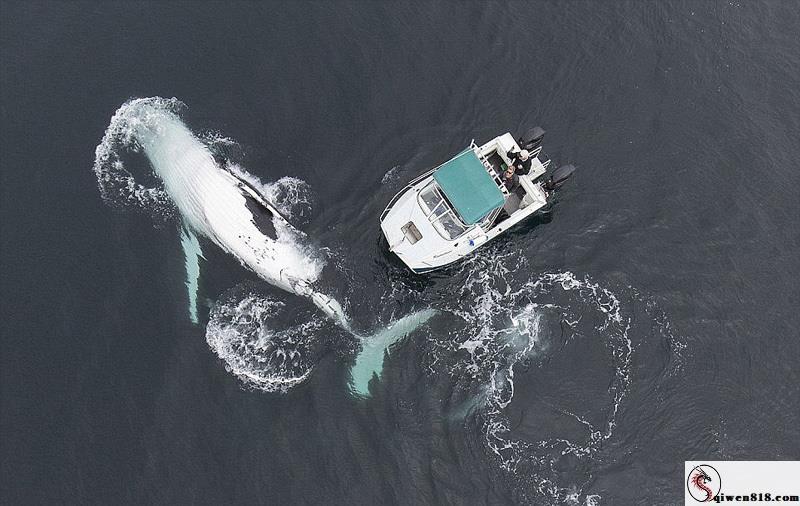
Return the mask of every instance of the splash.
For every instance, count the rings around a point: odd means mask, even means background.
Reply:
[[[215,305],[211,311],[206,331],[206,340],[211,349],[224,361],[226,369],[250,388],[272,392],[284,392],[305,380],[313,370],[315,351],[313,337],[322,325],[320,321],[311,319],[299,325],[281,326],[281,320],[286,307],[284,302],[250,293],[242,297],[230,296]]]
[[[385,185],[395,181],[399,174],[400,168],[399,164],[389,169],[383,176],[381,180],[381,184]]]
[[[141,152],[141,146],[135,137],[135,132],[139,123],[146,120],[140,108],[135,105],[135,101],[130,101],[122,106],[113,116],[101,142],[95,150],[95,160],[93,168],[96,176],[101,197],[108,206],[119,208],[133,208],[150,213],[154,217],[164,220],[174,217],[175,206],[162,185],[154,182],[154,186],[150,187],[138,182],[124,162],[125,154]],[[176,114],[185,106],[176,99],[151,98],[145,99],[150,106],[160,110],[167,114]]]
[[[667,340],[678,359],[672,366],[679,367],[681,346],[672,335],[664,315],[654,310],[651,303],[628,286],[623,297],[588,276],[579,276],[571,272],[551,272],[524,279],[525,257],[515,252],[500,253],[493,251],[491,255],[478,255],[466,262],[454,276],[463,277],[460,292],[442,308],[459,316],[464,322],[463,328],[454,328],[446,338],[436,338],[429,368],[433,374],[449,371],[461,399],[457,398],[449,418],[478,425],[487,457],[496,463],[504,478],[513,482],[522,502],[596,503],[601,497],[583,492],[601,448],[614,434],[621,408],[631,388],[634,347],[630,333],[642,303],[645,307],[640,324]],[[574,361],[582,352],[597,359],[586,367],[576,365],[576,377],[585,378],[594,384],[571,389],[569,395],[559,395],[559,378],[550,370],[554,360]],[[524,373],[526,400],[535,399],[538,405],[515,405],[519,376]],[[546,420],[561,420],[553,427],[537,427],[537,416],[531,410],[552,412]],[[531,383],[531,377],[548,380],[547,391],[539,392]],[[524,415],[529,424],[520,430],[511,420]],[[591,389],[591,399],[581,399],[572,392],[586,392]]]
[[[525,347],[491,349],[484,352],[492,357],[488,401],[482,416],[486,447],[505,471],[515,478],[525,482],[524,487],[550,499],[579,503],[581,483],[587,479],[577,471],[570,477],[553,471],[559,461],[572,458],[571,468],[580,469],[596,453],[603,442],[612,436],[618,411],[629,386],[632,348],[628,333],[630,319],[621,315],[619,301],[616,295],[588,278],[580,279],[570,272],[544,274],[505,295],[511,307],[507,316],[512,325],[496,328],[499,334],[520,328],[520,322],[524,323],[522,333],[517,329],[516,334],[524,337]],[[506,410],[513,402],[515,369],[525,364],[528,359],[547,356],[546,342],[553,346],[553,337],[544,335],[543,323],[546,319],[552,328],[556,323],[566,325],[567,333],[560,346],[580,337],[573,330],[581,326],[585,334],[601,339],[611,363],[612,377],[604,407],[597,412],[587,407],[551,406],[554,415],[573,420],[574,425],[582,428],[583,435],[551,435],[532,441],[515,436]],[[580,324],[583,320],[597,324],[588,328]]]

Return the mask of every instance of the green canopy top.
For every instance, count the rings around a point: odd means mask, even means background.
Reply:
[[[473,149],[469,148],[435,170],[434,178],[449,201],[466,224],[471,225],[477,223],[490,212],[504,204],[504,197],[497,185],[475,153]]]

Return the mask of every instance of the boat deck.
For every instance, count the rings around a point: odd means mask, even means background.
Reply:
[[[502,177],[506,165],[504,161],[500,155],[495,151],[490,155],[487,159],[491,165],[497,176]]]
[[[504,210],[509,216],[519,209],[522,200],[525,196],[525,190],[520,186],[506,197],[503,207]],[[498,152],[494,152],[486,158],[497,175],[502,181],[503,173],[508,166]]]

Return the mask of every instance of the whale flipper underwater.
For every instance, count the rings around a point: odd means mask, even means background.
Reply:
[[[183,251],[185,261],[186,277],[186,282],[189,316],[191,321],[195,324],[199,323],[197,302],[198,300],[200,269],[200,258],[204,259],[199,242],[195,234],[190,230],[185,227],[181,227],[181,244]]]
[[[176,112],[183,105],[176,99],[155,98],[131,99],[116,111],[101,143],[97,148],[94,168],[103,198],[110,199],[109,186],[115,185],[128,192],[124,198],[156,207],[166,207],[171,200],[181,217],[181,243],[185,259],[190,320],[199,322],[197,311],[198,291],[202,253],[198,236],[204,236],[267,282],[286,291],[308,299],[341,327],[371,346],[362,346],[362,353],[374,353],[374,339],[357,335],[351,329],[350,321],[339,302],[316,287],[325,263],[312,249],[303,233],[294,228],[272,203],[252,185],[232,171],[218,163],[209,149],[183,122]],[[143,188],[125,169],[119,153],[120,148],[138,151],[146,156],[155,174],[163,184],[164,190]],[[377,332],[384,350],[428,320],[430,314],[422,310],[420,318],[414,314],[403,318],[402,332]],[[356,389],[362,394],[366,394],[361,387]],[[356,364],[365,363],[357,358]]]

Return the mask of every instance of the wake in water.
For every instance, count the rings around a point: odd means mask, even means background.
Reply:
[[[94,168],[102,198],[113,206],[133,206],[164,218],[180,217],[181,239],[185,259],[190,319],[198,323],[197,304],[202,251],[197,235],[207,238],[271,285],[308,299],[345,330],[352,333],[349,320],[338,301],[321,292],[316,285],[326,261],[310,246],[305,235],[290,225],[285,216],[304,217],[311,205],[307,184],[297,179],[286,177],[267,185],[237,164],[226,160],[225,153],[233,150],[235,142],[218,134],[196,135],[184,124],[179,115],[185,107],[179,100],[155,97],[128,101],[116,111],[96,152]],[[206,332],[207,342],[230,371],[250,386],[270,391],[283,391],[307,378],[314,364],[305,343],[313,339],[318,321],[313,317],[296,326],[277,330],[275,316],[281,313],[284,302],[251,295],[237,301],[223,300],[212,310]],[[375,358],[430,317],[427,312],[411,315],[371,337],[357,336],[363,344],[362,355],[356,360],[355,379],[380,373],[380,365]],[[151,186],[138,182],[126,164],[137,154],[146,156],[153,174],[145,172],[144,179],[156,177]],[[366,383],[358,380],[355,389],[358,394],[366,395]]]
[[[452,330],[448,337],[436,339],[429,367],[433,374],[450,373],[456,389],[451,416],[461,418],[469,430],[481,434],[486,455],[498,465],[503,481],[512,482],[521,502],[595,504],[601,497],[583,493],[603,445],[613,437],[620,412],[631,387],[634,346],[631,336],[634,312],[642,302],[645,307],[637,331],[656,331],[678,357],[671,365],[679,368],[681,344],[671,334],[667,321],[631,288],[623,297],[588,277],[566,272],[545,273],[526,280],[514,280],[519,259],[524,257],[515,252],[495,253],[473,257],[463,266],[460,275],[466,277],[459,294],[443,309],[459,316],[465,326]],[[519,374],[525,374],[525,401],[517,407]],[[543,384],[531,383],[537,377]]]

